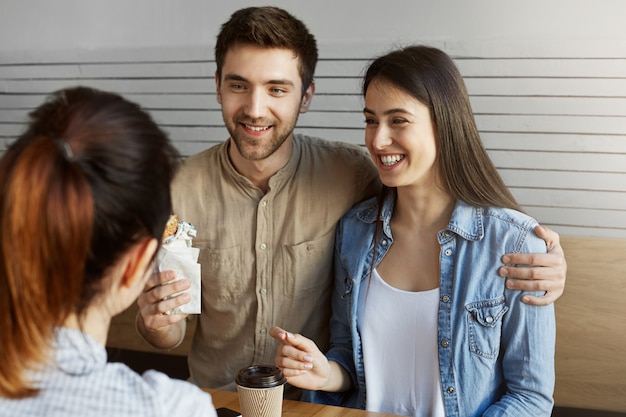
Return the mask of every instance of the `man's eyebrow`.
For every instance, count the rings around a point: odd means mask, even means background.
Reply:
[[[294,82],[288,79],[270,79],[263,84],[268,85],[283,85],[294,86]],[[242,76],[237,74],[230,73],[224,75],[224,81],[234,81],[249,82],[249,80]]]
[[[247,79],[237,74],[232,74],[232,73],[230,74],[225,74],[224,76],[224,80],[227,81],[248,81]]]
[[[287,79],[276,79],[272,80],[269,80],[265,83],[268,84],[281,85],[285,85],[294,86],[294,84],[291,80]]]

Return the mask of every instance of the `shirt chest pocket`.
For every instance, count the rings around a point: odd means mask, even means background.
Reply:
[[[293,245],[285,245],[282,249],[282,271],[284,295],[290,299],[300,299],[315,294],[325,288],[330,284],[332,275],[332,257],[334,245],[334,231],[317,239]]]
[[[201,265],[203,299],[231,300],[239,297],[246,289],[246,282],[242,268],[243,258],[241,248],[237,247],[222,249],[203,248],[200,250],[199,261]]]
[[[495,299],[485,300],[467,304],[465,308],[467,312],[468,335],[470,352],[476,355],[489,359],[493,359],[497,357],[499,353],[503,318],[508,309],[503,296]]]

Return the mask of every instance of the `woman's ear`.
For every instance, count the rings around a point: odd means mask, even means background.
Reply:
[[[142,288],[145,283],[145,279],[151,271],[151,267],[158,245],[156,238],[145,238],[131,247],[126,255],[126,261],[120,285],[127,288],[131,288],[139,283]]]

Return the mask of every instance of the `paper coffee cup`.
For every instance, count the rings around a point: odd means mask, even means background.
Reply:
[[[279,368],[269,365],[251,365],[240,370],[235,378],[239,400],[243,417],[280,417],[282,413],[282,406],[284,386],[286,380]]]

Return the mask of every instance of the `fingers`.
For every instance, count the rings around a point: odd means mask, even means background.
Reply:
[[[283,370],[286,377],[301,375],[305,372],[313,368],[313,355],[310,351],[319,352],[314,343],[308,339],[300,335],[290,333],[278,327],[274,327],[270,329],[270,335],[282,344],[277,347],[276,365]]]
[[[566,277],[567,265],[563,250],[560,244],[559,235],[547,227],[538,226],[534,229],[538,236],[545,240],[548,253],[527,253],[505,254],[502,258],[503,263],[508,264],[498,269],[498,274],[506,278],[506,287],[515,290],[538,292],[546,292],[543,296],[524,295],[521,300],[528,304],[540,306],[550,304],[557,300],[564,292]]]
[[[548,249],[548,253],[513,253],[505,254],[502,258],[502,262],[509,265],[499,268],[499,275],[512,278],[532,280],[553,280],[559,282],[558,286],[563,287],[566,277],[567,265],[563,250],[560,244],[558,234],[546,227],[536,226],[537,235],[546,240],[546,244]],[[549,288],[539,288],[543,290],[549,290]]]
[[[553,292],[547,291],[545,295],[541,296],[537,296],[525,295],[522,297],[521,301],[529,305],[542,306],[548,305],[553,303],[562,295],[563,291],[557,292]]]
[[[188,279],[182,279],[176,280],[176,276],[172,270],[159,273],[153,274],[148,280],[143,293],[138,297],[137,302],[145,326],[150,332],[171,325],[184,319],[188,315],[182,314],[171,314],[175,309],[191,301],[191,296],[187,293],[181,292],[186,290],[190,287],[190,283]]]
[[[560,244],[560,239],[558,234],[552,230],[544,226],[538,225],[534,229],[536,234],[546,242],[546,246],[549,252],[550,252],[554,249],[558,248],[562,251]]]
[[[164,271],[166,272],[157,273],[150,276],[142,294],[140,294],[138,301],[140,306],[159,303],[161,301],[170,297],[182,291],[189,289],[190,283],[188,279],[182,278],[177,280],[174,271]]]

